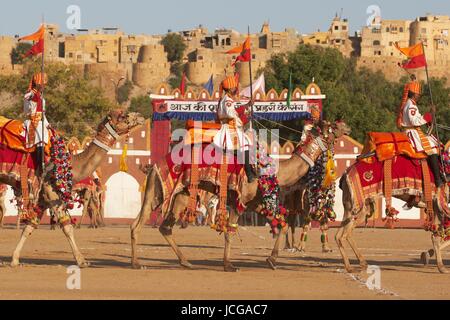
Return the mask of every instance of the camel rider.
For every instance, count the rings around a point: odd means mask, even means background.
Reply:
[[[244,167],[249,183],[251,183],[257,178],[250,163],[250,140],[244,132],[244,127],[249,121],[249,115],[252,113],[249,107],[253,105],[252,100],[249,104],[238,107],[236,107],[236,103],[239,99],[238,94],[238,82],[234,76],[229,76],[220,85],[221,98],[217,112],[218,120],[222,125],[220,130],[214,138],[214,144],[224,150],[233,151],[240,151],[245,153],[245,163]]]
[[[40,163],[43,156],[45,145],[49,144],[49,124],[46,118],[42,120],[45,107],[45,101],[41,96],[42,88],[47,82],[47,74],[37,73],[32,79],[28,90],[24,97],[24,113],[28,119],[24,123],[26,131],[26,148],[31,148],[36,147],[38,163]],[[44,121],[44,127],[43,129],[42,121]]]
[[[313,105],[311,108],[311,119],[306,120],[304,125],[303,132],[301,138],[301,144],[304,144],[310,132],[314,129],[318,130],[320,125],[321,117],[320,107],[317,105]]]
[[[403,131],[407,134],[412,145],[416,152],[425,152],[428,156],[428,162],[431,170],[435,178],[435,184],[438,189],[444,185],[444,180],[442,179],[439,162],[439,152],[440,144],[434,136],[426,134],[422,131],[421,127],[425,125],[431,126],[433,121],[433,117],[431,113],[426,113],[423,117],[417,106],[420,96],[421,88],[420,84],[413,77],[413,81],[406,85],[407,86],[405,90],[408,94],[406,102],[401,109],[398,118],[398,123]],[[432,105],[432,112],[435,113],[435,107]]]

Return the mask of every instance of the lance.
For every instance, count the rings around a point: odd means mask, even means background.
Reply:
[[[45,160],[45,123],[46,115],[45,117],[46,109],[44,96],[45,86],[45,77],[44,79],[45,71],[45,34],[44,32],[43,48],[41,62],[41,84],[42,82],[41,91],[42,113],[42,131],[41,140],[42,148],[43,148],[41,156],[42,172],[42,177],[44,176]],[[45,29],[45,23],[44,14],[42,17],[42,23]]]

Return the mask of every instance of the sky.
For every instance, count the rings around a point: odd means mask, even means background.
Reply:
[[[450,1],[446,0],[317,0],[310,1],[296,0],[228,0],[224,1],[210,0],[145,0],[128,0],[122,1],[106,0],[14,0],[12,1],[2,1],[0,5],[0,35],[24,35],[35,31],[44,17],[46,22],[58,24],[62,32],[77,33],[65,27],[69,16],[66,11],[70,5],[77,5],[81,11],[80,28],[87,29],[110,27],[119,27],[128,34],[165,34],[169,29],[173,31],[187,30],[202,25],[213,31],[217,28],[231,28],[241,32],[246,32],[249,25],[252,33],[259,32],[264,21],[269,21],[273,31],[282,31],[286,28],[293,28],[302,33],[310,33],[318,30],[327,31],[332,18],[343,9],[342,17],[349,19],[351,32],[358,30],[366,24],[370,15],[366,9],[373,4],[379,6],[382,19],[414,19],[427,13],[443,15],[450,15]]]

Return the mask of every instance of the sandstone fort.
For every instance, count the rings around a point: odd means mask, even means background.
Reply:
[[[336,15],[327,31],[318,31],[311,34],[302,34],[292,28],[278,33],[271,30],[269,23],[264,23],[259,33],[251,34],[253,61],[253,70],[261,69],[274,53],[293,51],[300,44],[337,48],[344,56],[356,59],[357,66],[383,72],[388,79],[397,80],[405,74],[399,71],[398,65],[404,58],[394,46],[396,42],[403,48],[420,42],[424,43],[431,76],[449,78],[450,51],[449,42],[450,16],[430,15],[419,17],[414,20],[386,20],[376,21],[374,26],[364,27],[351,36],[349,21]],[[125,76],[146,92],[156,90],[160,84],[166,82],[170,74],[170,65],[163,47],[160,43],[164,35],[127,35],[117,28],[105,28],[97,30],[80,30],[75,34],[61,33],[57,25],[48,25],[46,60],[76,65],[85,72],[96,76],[99,85],[107,89],[113,89],[113,81]],[[237,57],[224,54],[226,51],[242,43],[248,35],[229,29],[218,29],[212,32],[201,26],[197,28],[179,32],[187,46],[183,60],[185,64],[186,75],[191,86],[202,86],[213,74],[216,79],[220,79],[226,69],[231,69],[230,63]],[[16,37],[0,36],[0,74],[19,73],[21,66],[11,65],[10,51],[17,45]],[[249,81],[248,66],[244,63],[237,66],[241,76],[242,85],[247,85]],[[421,80],[426,76],[421,71],[418,75]]]

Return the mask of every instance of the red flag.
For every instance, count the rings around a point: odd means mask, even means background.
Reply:
[[[184,97],[186,89],[186,77],[185,73],[183,73],[182,78],[182,80],[180,86],[181,95]]]
[[[33,45],[29,51],[24,55],[25,57],[34,56],[40,54],[44,52],[44,39],[42,39],[37,42],[37,43]]]
[[[252,60],[251,51],[251,42],[250,37],[247,37],[246,41],[241,45],[227,52],[226,53],[226,54],[230,54],[239,53],[239,55],[236,60],[231,66],[235,66],[238,61],[243,62],[249,62]]]
[[[402,48],[397,44],[399,43],[395,43],[395,47],[403,54],[409,59],[400,66],[404,68],[405,69],[414,69],[423,67],[427,67],[427,63],[425,55],[423,48],[423,44],[421,42],[411,47],[406,48]]]
[[[416,56],[412,58],[404,63],[403,62],[402,68],[407,69],[414,69],[424,67],[428,66],[427,65],[425,55],[421,54],[423,55]]]

